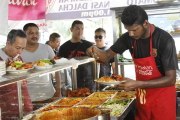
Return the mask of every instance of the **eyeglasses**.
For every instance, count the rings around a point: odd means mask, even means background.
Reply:
[[[102,39],[104,37],[101,35],[97,36],[99,35],[95,35],[94,38],[96,39],[100,38],[98,39]]]

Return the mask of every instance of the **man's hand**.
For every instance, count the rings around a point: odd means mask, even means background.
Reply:
[[[103,63],[103,64],[108,62],[109,59],[107,57],[106,51],[104,51],[100,49],[95,46],[93,46],[89,47],[86,51],[86,53],[87,55],[92,57],[96,59],[97,62],[102,63]]]
[[[98,55],[97,54],[97,53],[99,49],[95,46],[93,46],[89,47],[86,51],[86,53],[87,55],[92,57],[96,59],[99,59]]]
[[[132,80],[133,79],[128,79],[124,82],[120,83],[117,87],[126,91],[134,90],[139,87],[140,83],[140,81]]]

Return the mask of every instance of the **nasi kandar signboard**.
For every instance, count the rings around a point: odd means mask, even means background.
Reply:
[[[56,20],[69,19],[86,18],[104,17],[110,16],[111,15],[110,10],[110,0],[48,0],[48,6],[46,18],[48,20]]]

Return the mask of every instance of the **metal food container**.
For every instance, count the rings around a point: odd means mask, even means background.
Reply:
[[[98,108],[103,109],[110,109],[110,120],[123,120],[134,106],[135,106],[135,99],[130,99],[129,103],[125,106],[124,106],[123,110],[122,108],[120,113],[119,113],[115,116],[111,115],[111,113],[113,110],[103,105],[102,105]],[[109,119],[104,119],[107,120]],[[110,102],[109,100],[108,102]],[[117,107],[116,109],[118,109]],[[120,109],[118,110],[120,111]],[[104,120],[103,118],[102,120]],[[107,117],[107,114],[106,115]]]
[[[108,100],[114,96],[117,92],[94,92],[94,93],[87,97],[83,100],[74,106],[81,107],[86,107],[93,108],[97,107],[101,105]]]
[[[119,88],[114,86],[107,86],[101,90],[104,91],[114,91],[119,92],[117,91],[121,91],[123,90]]]
[[[130,110],[132,110],[134,106],[134,103],[135,99],[133,95],[134,95],[134,92],[127,92],[123,91],[119,92],[115,91],[106,91],[102,92],[95,92],[85,98],[62,98],[36,111],[25,119],[22,120],[54,120],[58,119],[63,120],[81,120],[85,119],[90,120],[122,120],[126,117]],[[116,116],[111,116],[112,109],[109,108],[105,106],[102,105],[113,100],[124,100],[126,99],[130,100],[126,106],[125,105],[121,113]],[[71,104],[69,104],[68,108],[64,106],[67,106],[67,103],[73,103]],[[78,104],[72,105],[77,102],[79,103],[76,103]],[[50,108],[52,107],[53,109]]]
[[[98,120],[111,120],[110,114],[111,110],[106,108],[102,108],[100,109],[101,111],[101,115],[98,116]]]
[[[124,91],[120,91],[122,92],[117,92],[113,97],[100,106],[98,107],[101,109],[110,109],[110,119],[113,120],[123,120],[127,115],[130,111],[131,110],[132,110],[135,105],[134,102],[135,104],[135,91],[130,91],[128,92]],[[101,118],[105,118],[105,120],[109,120],[108,118],[108,114],[107,114]]]
[[[36,114],[33,120],[49,120],[53,118],[55,120],[98,120],[98,116],[101,114],[101,110],[94,108],[77,107],[72,107],[74,108],[66,108],[58,110],[58,109],[53,110],[49,111],[41,112],[43,113]]]
[[[62,98],[55,101],[35,111],[37,112],[35,113],[40,112],[56,109],[61,108],[69,108],[73,106],[78,103],[84,99],[83,97],[64,97],[66,98]]]

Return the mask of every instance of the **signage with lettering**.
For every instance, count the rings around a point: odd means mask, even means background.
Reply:
[[[45,19],[46,2],[46,0],[9,0],[9,10],[8,19],[11,20],[32,20]]]
[[[113,0],[113,2],[111,2],[110,6],[111,8],[116,7],[123,7],[131,5],[146,5],[157,4],[156,1],[157,0]]]
[[[8,1],[4,0],[0,0],[0,13],[1,11],[0,18],[0,35],[7,35],[8,29]]]
[[[48,7],[47,12],[46,19],[50,20],[61,19],[67,19],[84,18],[100,17],[104,17],[112,15],[110,13],[109,7],[110,9],[110,0],[49,0],[48,3]]]

